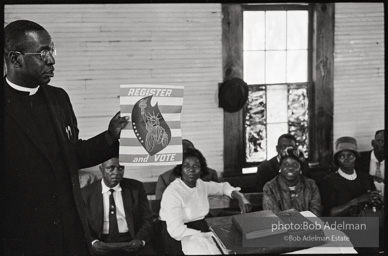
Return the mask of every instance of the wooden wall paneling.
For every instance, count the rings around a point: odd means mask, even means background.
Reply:
[[[222,79],[222,59],[221,4],[90,4],[86,5],[74,4],[52,5],[48,4],[34,5],[6,5],[4,11],[5,24],[16,19],[29,19],[41,24],[49,31],[57,47],[56,72],[51,84],[63,88],[69,93],[78,121],[81,138],[86,139],[93,136],[107,128],[110,119],[119,109],[119,85],[133,83],[179,85],[185,86],[184,106],[182,112],[182,133],[184,137],[193,141],[206,157],[209,165],[220,173],[223,173],[223,111],[218,108],[217,93],[217,85]],[[169,167],[153,168],[127,168],[126,175],[144,181],[155,181],[160,173],[166,171]]]
[[[241,5],[235,4],[223,4],[222,9],[223,16],[222,23],[223,63],[223,77],[224,81],[234,77],[243,79],[243,46],[240,39],[243,37],[242,10]],[[224,176],[240,175],[242,170],[243,163],[245,158],[243,126],[243,109],[233,113],[224,112],[224,157]]]
[[[314,51],[315,49],[314,38],[316,26],[315,13],[315,4],[310,4],[308,7],[309,15],[308,20],[309,18],[308,31],[309,31],[308,38],[308,47],[310,50],[308,53],[308,84],[307,88],[308,106],[308,138],[309,142],[308,149],[308,162],[314,166],[319,166],[319,152],[315,143],[316,129],[312,129],[312,125],[315,119],[314,113],[315,105],[315,85],[313,73],[315,71],[313,67],[314,55],[315,57]]]
[[[309,131],[310,135],[309,140],[310,146],[309,163],[318,163],[318,167],[324,168],[330,166],[332,161],[333,125],[333,99],[334,53],[334,3],[317,3],[312,6],[314,6],[314,27],[313,46],[315,47],[313,50],[312,80],[314,87],[312,95],[312,99],[313,103],[310,108],[310,126]]]
[[[334,88],[334,142],[338,137],[345,136],[352,136],[356,138],[358,142],[358,147],[360,151],[364,151],[372,149],[370,143],[374,136],[375,131],[384,128],[385,102],[384,92],[385,88],[385,58],[384,7],[383,3],[335,3],[335,46],[334,59],[335,63]]]

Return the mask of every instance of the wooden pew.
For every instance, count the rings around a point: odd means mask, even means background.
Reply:
[[[143,182],[143,184],[145,191],[148,196],[155,195],[156,183],[157,182]]]
[[[239,208],[238,201],[234,199],[232,199],[226,196],[209,196],[209,202],[210,210],[238,210]],[[244,193],[245,197],[251,202],[253,210],[257,211],[262,209],[262,201],[263,193],[261,192],[258,192],[254,193]],[[160,201],[162,200],[158,200],[154,199],[155,200],[149,200],[150,207],[154,217],[158,219],[160,207]]]
[[[222,209],[235,208],[239,208],[238,201],[234,199],[232,199],[226,196],[209,196],[209,201],[210,209]],[[252,206],[253,207],[258,208],[262,207],[262,201],[263,193],[261,192],[257,192],[255,193],[244,193],[245,197],[251,202]]]

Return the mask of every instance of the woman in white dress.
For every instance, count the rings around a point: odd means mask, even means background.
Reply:
[[[162,221],[162,240],[165,254],[183,254],[182,249],[181,240],[190,236],[203,232],[209,232],[209,228],[204,218],[209,212],[209,206],[208,195],[226,195],[239,201],[239,205],[242,213],[251,211],[251,203],[239,192],[240,188],[233,187],[227,182],[218,183],[214,182],[205,182],[200,179],[200,175],[207,170],[206,160],[200,151],[196,149],[188,149],[184,152],[183,159],[183,163],[175,167],[174,171],[179,177],[167,187],[162,197],[159,216]]]

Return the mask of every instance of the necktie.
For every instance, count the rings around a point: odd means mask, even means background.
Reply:
[[[115,242],[117,241],[119,237],[119,233],[117,220],[116,213],[116,207],[115,202],[113,196],[114,189],[110,189],[109,204],[109,242]]]
[[[380,166],[380,162],[376,162],[376,171],[375,176],[380,177],[382,178]]]

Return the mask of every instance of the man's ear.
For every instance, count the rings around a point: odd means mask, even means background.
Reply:
[[[11,64],[12,65],[18,68],[21,67],[21,63],[19,58],[18,58],[20,54],[17,53],[13,51],[12,51],[8,53],[8,59]]]
[[[375,140],[373,140],[375,139],[371,140],[371,144],[374,149]]]
[[[278,144],[276,147],[276,151],[278,154],[279,155],[282,153],[280,152],[279,152],[281,148]]]
[[[99,168],[102,173],[103,171],[103,166],[101,165],[99,165]]]

